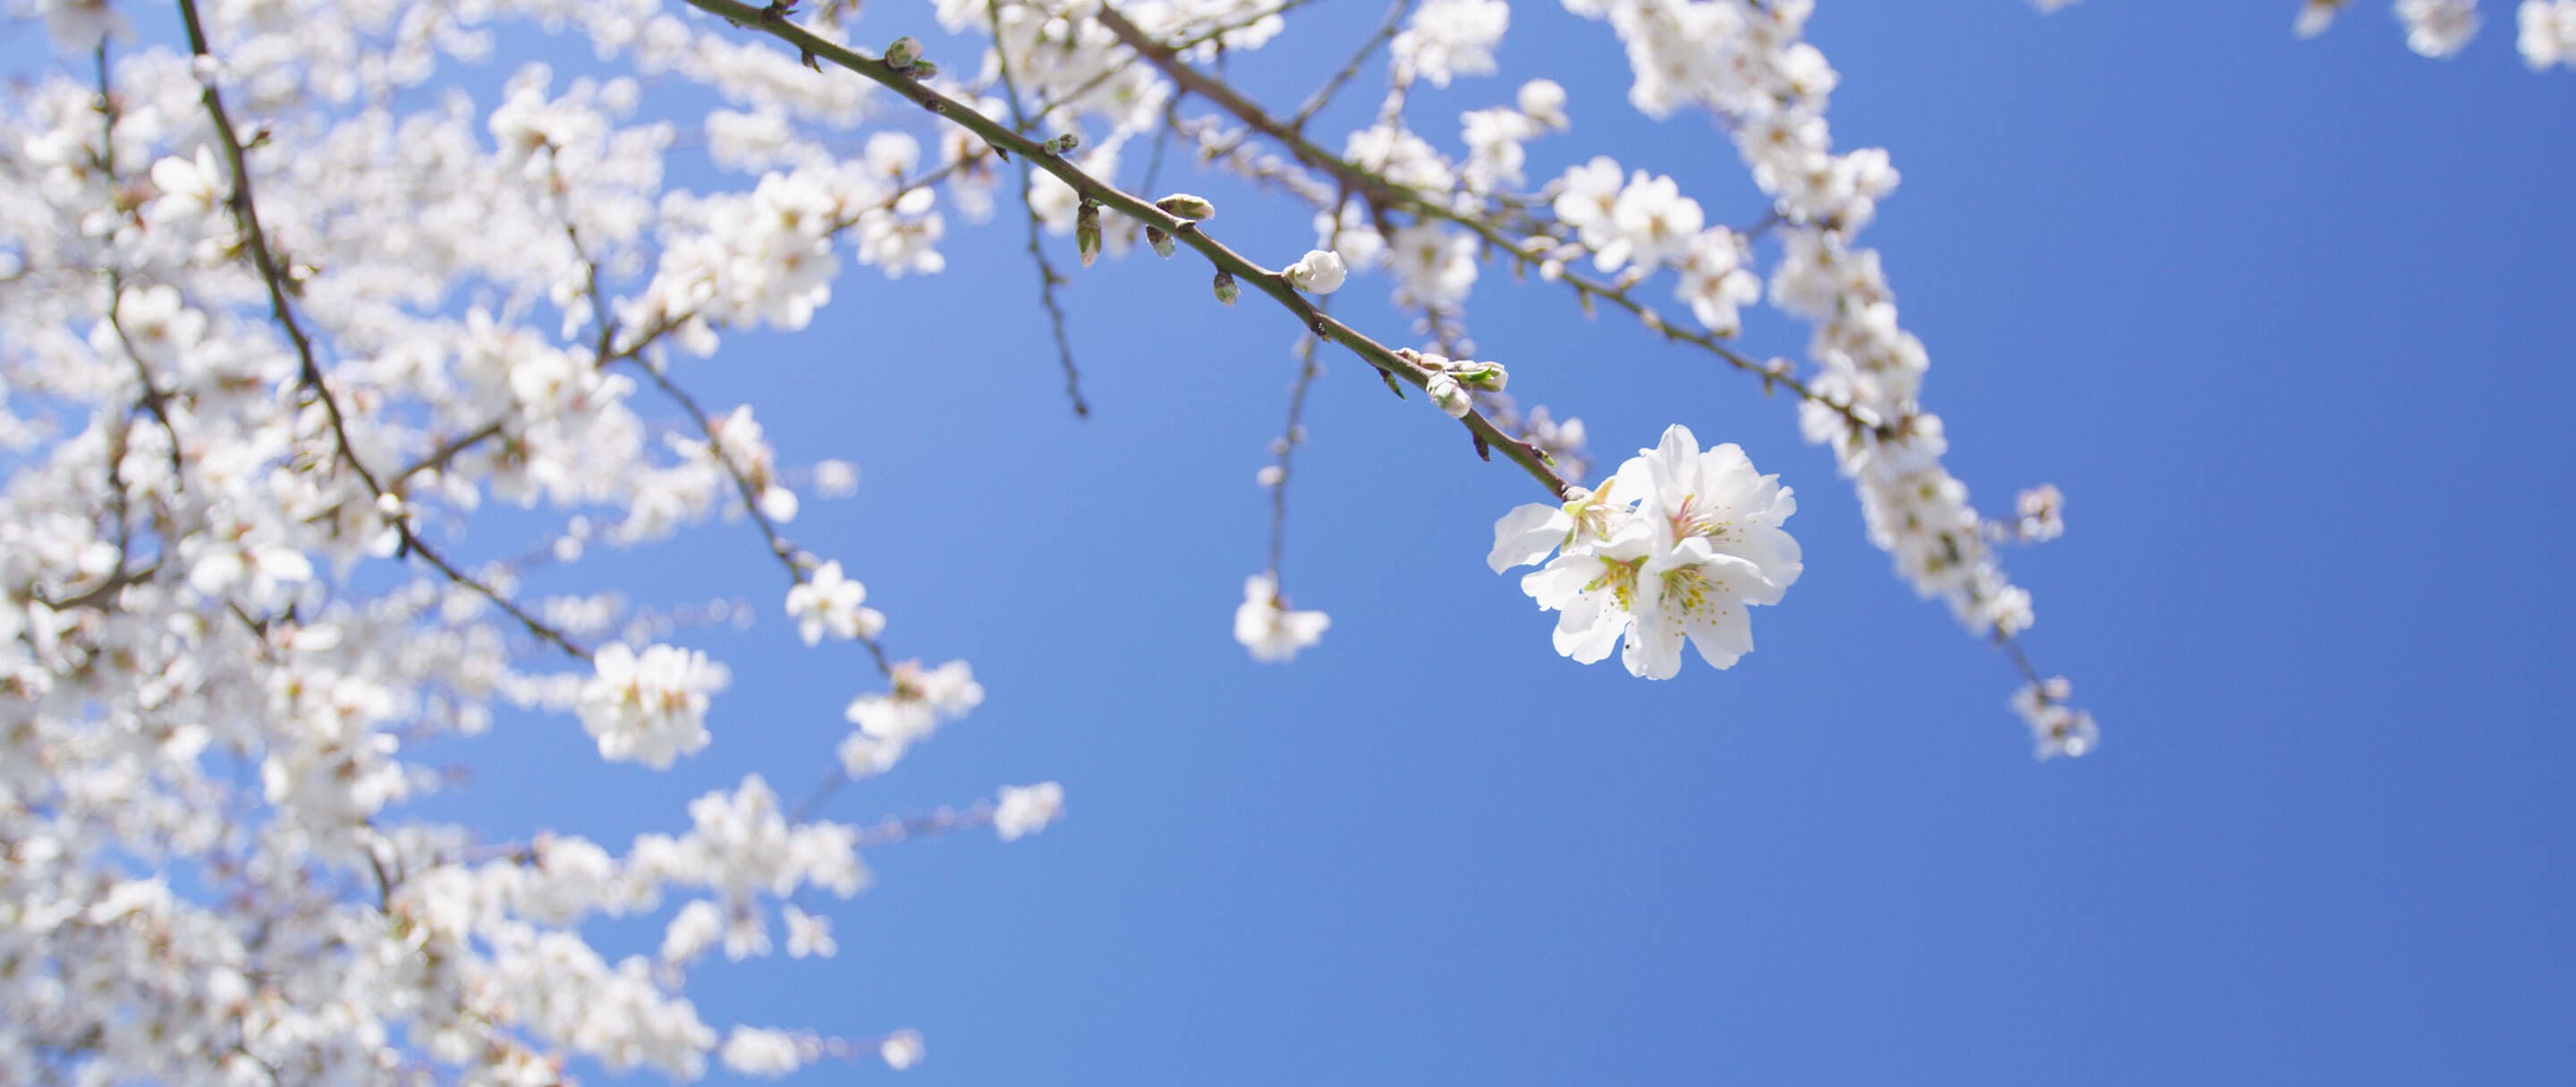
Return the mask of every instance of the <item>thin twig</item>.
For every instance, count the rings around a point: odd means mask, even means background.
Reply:
[[[1302,417],[1310,387],[1321,371],[1316,359],[1317,340],[1309,335],[1300,339],[1297,349],[1300,367],[1293,387],[1276,461],[1277,476],[1272,483],[1268,568],[1276,580],[1283,564],[1288,485],[1291,480],[1295,448],[1303,441]]]
[[[756,7],[733,0],[687,0],[692,6],[783,40],[803,53],[862,75],[1012,153],[1022,155],[1091,200],[1145,226],[1158,228],[1202,254],[1213,266],[1254,287],[1299,318],[1307,328],[1355,353],[1390,379],[1422,388],[1431,374],[1378,341],[1321,312],[1276,271],[1258,265],[1212,237],[1194,221],[1181,219],[1144,199],[1094,177],[1008,125],[987,117],[882,62],[819,36],[786,19],[787,7]],[[1481,414],[1471,411],[1459,422],[1561,498],[1571,485],[1557,474],[1536,447],[1503,432]]]
[[[1087,418],[1090,410],[1080,390],[1080,376],[1067,333],[1067,320],[1056,290],[1066,282],[1053,265],[1043,246],[1043,224],[1034,202],[1034,171],[1025,156],[1018,162],[1027,230],[1027,250],[1038,269],[1043,307],[1049,315],[1051,328],[1074,415]],[[1034,122],[1023,106],[1002,39],[998,0],[987,0],[988,23],[995,41],[994,51],[999,79],[1015,125],[1023,132],[1030,131]]]
[[[1324,85],[1311,95],[1286,124],[1293,131],[1302,131],[1306,123],[1318,112],[1326,106],[1334,95],[1354,77],[1372,55],[1396,34],[1404,19],[1415,5],[1415,0],[1398,0],[1390,9],[1383,23]]]
[[[1417,216],[1455,223],[1525,260],[1522,244],[1482,218],[1457,212],[1433,196],[1390,181],[1375,172],[1329,152],[1307,139],[1294,125],[1280,120],[1230,86],[1183,62],[1176,51],[1152,38],[1112,7],[1103,7],[1095,16],[1102,25],[1176,83],[1283,146],[1301,164],[1330,175],[1379,211],[1392,206]],[[1854,426],[1893,436],[1896,423],[1869,418],[1846,402],[1818,394],[1794,375],[1776,371],[1707,334],[1692,334],[1675,329],[1625,291],[1569,271],[1559,278],[1587,299],[1597,295],[1632,313],[1665,338],[1698,346],[1736,369],[1763,379],[1766,387],[1776,386],[1842,414]]]
[[[361,480],[372,497],[383,499],[389,493],[361,460],[350,437],[346,415],[327,384],[312,341],[299,322],[289,300],[286,276],[269,244],[258,213],[245,151],[214,80],[207,80],[200,94],[232,172],[233,190],[229,201],[242,239],[266,287],[274,319],[287,334],[298,356],[300,384],[309,389],[325,410],[339,459]],[[529,613],[504,594],[461,570],[420,537],[402,514],[390,514],[386,520],[398,535],[402,552],[417,554],[449,579],[478,593],[513,617],[534,636],[578,658],[589,660],[589,651]],[[195,0],[178,0],[193,55],[213,59]]]

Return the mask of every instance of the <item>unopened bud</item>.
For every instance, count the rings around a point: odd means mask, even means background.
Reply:
[[[1068,153],[1076,149],[1080,144],[1080,136],[1073,132],[1066,132],[1051,140],[1046,145],[1047,149],[1056,154]]]
[[[1330,294],[1339,288],[1346,279],[1347,271],[1344,263],[1337,253],[1327,250],[1311,250],[1299,261],[1289,266],[1283,273],[1291,285],[1314,294]]]
[[[1481,390],[1498,392],[1504,390],[1509,378],[1502,364],[1490,362],[1461,363],[1451,371],[1462,384]]]
[[[1176,193],[1155,201],[1155,207],[1179,218],[1194,220],[1205,220],[1213,218],[1215,211],[1212,203],[1201,197],[1185,193]]]
[[[927,79],[936,75],[939,67],[932,61],[926,58],[915,60],[904,72],[915,79]]]
[[[1445,373],[1434,372],[1429,378],[1423,388],[1433,403],[1452,418],[1463,418],[1471,410],[1472,404],[1470,396],[1457,380]]]
[[[885,63],[898,71],[906,71],[912,68],[921,57],[922,43],[912,36],[906,35],[897,38],[886,47],[883,56]]]
[[[1149,225],[1145,228],[1146,239],[1153,250],[1159,257],[1168,258],[1172,257],[1176,251],[1176,244],[1169,234],[1157,227]]]
[[[1232,272],[1221,269],[1216,273],[1213,286],[1214,294],[1218,301],[1229,306],[1233,305],[1239,296],[1239,288]]]
[[[1080,263],[1085,267],[1091,266],[1100,252],[1102,241],[1099,207],[1096,203],[1086,200],[1079,205],[1075,233]]]

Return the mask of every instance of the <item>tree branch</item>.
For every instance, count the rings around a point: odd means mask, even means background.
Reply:
[[[884,63],[819,36],[787,20],[787,7],[760,8],[732,0],[687,0],[692,6],[781,39],[806,55],[858,73],[1009,152],[1018,154],[1066,183],[1080,195],[1148,227],[1158,228],[1202,254],[1213,266],[1262,291],[1318,335],[1345,347],[1390,378],[1421,388],[1430,374],[1383,344],[1318,310],[1278,273],[1254,263],[1198,228],[1196,221],[1182,219],[1086,173],[1032,139],[915,80]],[[1501,431],[1480,414],[1471,412],[1460,421],[1481,441],[1497,449],[1561,499],[1571,485],[1554,471],[1541,450]]]
[[[363,482],[371,496],[381,500],[390,494],[356,454],[343,410],[326,383],[312,341],[300,324],[289,300],[286,277],[270,247],[258,215],[246,153],[214,81],[205,81],[201,96],[233,176],[233,190],[229,202],[249,253],[266,287],[275,321],[284,329],[296,351],[301,384],[310,390],[325,410],[339,458]],[[398,536],[403,551],[417,554],[452,581],[473,590],[519,621],[532,635],[586,661],[591,654],[567,636],[538,619],[503,594],[458,568],[418,536],[405,516],[396,511],[385,518]],[[178,0],[193,56],[213,59],[195,0]]]

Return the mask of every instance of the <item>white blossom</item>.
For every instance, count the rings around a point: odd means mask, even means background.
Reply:
[[[1279,663],[1292,660],[1299,651],[1317,643],[1330,624],[1329,616],[1319,611],[1290,611],[1279,596],[1274,575],[1265,571],[1245,579],[1244,598],[1235,615],[1234,636],[1258,662]]]
[[[2455,55],[2480,28],[2480,19],[2476,11],[2476,0],[2397,0],[2396,13],[2406,27],[2408,47],[2423,56],[2439,58]]]
[[[827,562],[787,592],[786,612],[798,621],[800,636],[808,646],[817,644],[826,633],[841,639],[876,638],[883,630],[885,617],[874,609],[861,606],[867,595],[861,583],[846,578],[838,561]]]
[[[779,1030],[736,1027],[727,1039],[721,1051],[721,1059],[727,1069],[740,1074],[768,1078],[780,1077],[795,1071],[805,1063],[802,1048],[794,1036]]]
[[[2527,65],[2537,71],[2564,64],[2576,64],[2576,0],[2523,0],[2517,15],[2518,25],[2517,48]]]
[[[1802,572],[1800,547],[1780,526],[1796,509],[1791,493],[1771,476],[1759,476],[1739,448],[1730,444],[1702,451],[1687,427],[1670,426],[1658,446],[1629,459],[1599,491],[1574,494],[1564,507],[1523,506],[1499,521],[1490,565],[1497,570],[1541,560],[1552,549],[1561,553],[1521,581],[1525,591],[1559,618],[1553,641],[1559,653],[1583,663],[1595,663],[1624,642],[1623,662],[1632,674],[1660,680],[1678,674],[1685,641],[1715,668],[1727,668],[1753,649],[1747,607],[1777,603]]]
[[[2092,751],[2099,744],[2099,730],[2091,715],[2068,705],[2067,700],[2071,695],[2071,684],[2063,677],[2053,677],[2041,683],[2023,686],[2012,698],[2011,705],[2032,731],[2036,756],[2043,760],[2060,756],[2079,757]]]
[[[880,1058],[891,1068],[897,1071],[907,1070],[919,1064],[926,1056],[926,1048],[922,1037],[917,1031],[903,1030],[882,1039],[878,1049]]]
[[[1061,816],[1064,794],[1059,783],[1047,782],[1028,787],[1004,787],[1001,791],[993,814],[993,825],[1001,841],[1011,841],[1039,831]]]
[[[2304,0],[2294,22],[2294,33],[2300,38],[2311,38],[2322,34],[2331,24],[2334,18],[2350,0]]]
[[[808,913],[791,904],[782,907],[782,914],[788,933],[787,951],[792,958],[818,957],[832,957],[837,951],[837,945],[832,936],[830,918]]]
[[[1487,75],[1495,70],[1493,51],[1508,27],[1510,8],[1504,0],[1427,0],[1416,9],[1404,29],[1390,43],[1398,71],[1436,86],[1447,86],[1454,75]]]
[[[1329,250],[1311,250],[1302,258],[1282,271],[1291,285],[1314,294],[1329,294],[1339,289],[1347,277],[1347,268],[1339,254]]]
[[[703,725],[711,694],[727,686],[728,672],[701,652],[664,645],[652,645],[639,654],[622,643],[602,647],[594,657],[595,674],[581,689],[579,708],[584,728],[596,739],[602,758],[637,761],[657,769],[669,768],[677,757],[702,751],[710,737]]]

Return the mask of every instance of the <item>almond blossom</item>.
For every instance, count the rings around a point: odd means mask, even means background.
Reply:
[[[1803,570],[1799,545],[1780,527],[1796,508],[1791,493],[1772,476],[1758,475],[1740,449],[1729,443],[1703,452],[1687,427],[1668,427],[1659,445],[1628,460],[1598,492],[1581,492],[1563,506],[1525,505],[1496,522],[1496,546],[1488,561],[1497,571],[1557,556],[1521,583],[1542,609],[1559,613],[1553,641],[1559,653],[1586,664],[1604,659],[1614,645],[1624,645],[1622,663],[1640,678],[1667,679],[1678,674],[1685,641],[1712,667],[1727,669],[1753,648],[1747,607],[1778,603]]]
[[[1288,609],[1279,595],[1275,576],[1266,572],[1247,577],[1244,586],[1244,600],[1235,613],[1234,636],[1258,662],[1281,663],[1294,659],[1298,652],[1317,643],[1330,624],[1329,616],[1319,611],[1296,611]]]

